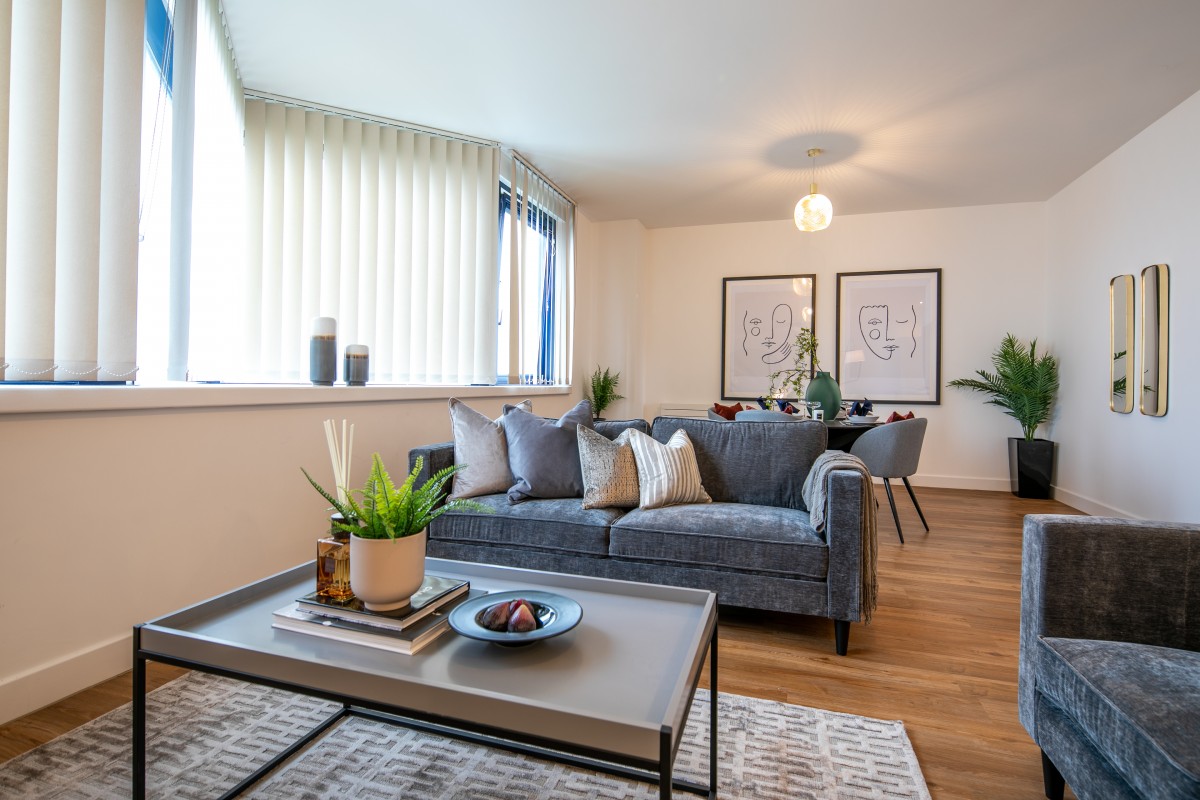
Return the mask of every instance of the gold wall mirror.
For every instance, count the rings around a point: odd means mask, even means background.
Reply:
[[[1140,410],[1144,415],[1163,416],[1167,413],[1168,387],[1169,271],[1167,264],[1157,264],[1145,268],[1141,273],[1142,309],[1141,360]]]
[[[1115,276],[1110,282],[1110,380],[1111,384],[1110,409],[1119,413],[1131,413],[1134,407],[1135,392],[1128,389],[1133,359],[1134,312],[1134,298],[1135,280],[1133,274]]]

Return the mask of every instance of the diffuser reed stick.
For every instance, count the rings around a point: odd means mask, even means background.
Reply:
[[[324,424],[334,480],[338,501],[344,504],[347,500],[347,489],[350,479],[350,465],[353,447],[354,425],[342,420],[340,441],[334,419],[325,420]]]

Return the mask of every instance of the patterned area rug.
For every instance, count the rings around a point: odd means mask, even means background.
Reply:
[[[345,720],[243,796],[258,798],[420,798],[424,800],[573,800],[577,798],[653,800],[658,788],[358,718]],[[722,693],[719,697],[720,797],[774,800],[846,798],[854,800],[930,799],[928,790],[902,723],[872,719]],[[148,699],[148,796],[159,798],[207,798],[226,791],[338,708],[325,701],[191,672],[152,693]],[[130,793],[130,709],[127,705],[0,766],[0,798],[127,798]],[[676,775],[706,784],[708,691],[698,691],[675,768]],[[674,797],[695,797],[677,791]]]

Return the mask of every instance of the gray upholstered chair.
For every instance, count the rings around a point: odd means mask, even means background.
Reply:
[[[738,412],[735,416],[735,421],[784,422],[790,422],[799,421],[808,418],[797,415],[789,414],[781,411],[761,409],[747,409]]]
[[[851,447],[850,453],[863,461],[872,475],[883,480],[901,544],[904,539],[890,483],[890,478],[901,478],[927,532],[929,528],[908,478],[917,471],[923,440],[928,425],[925,417],[888,423],[868,431],[858,438]]]
[[[1200,525],[1061,515],[1029,515],[1024,522],[1018,704],[1019,719],[1041,750],[1046,797],[1061,800],[1067,783],[1080,800],[1200,798]]]

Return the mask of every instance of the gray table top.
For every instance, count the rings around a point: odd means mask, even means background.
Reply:
[[[143,625],[140,645],[151,659],[155,654],[327,693],[605,751],[634,758],[657,759],[660,730],[667,727],[678,739],[716,618],[716,596],[712,592],[433,559],[427,559],[427,572],[466,577],[475,589],[497,591],[533,589],[558,593],[578,601],[584,610],[581,625],[566,634],[522,648],[506,648],[462,637],[451,631],[416,654],[403,655],[272,628],[272,613],[312,590],[316,567],[309,563]]]

